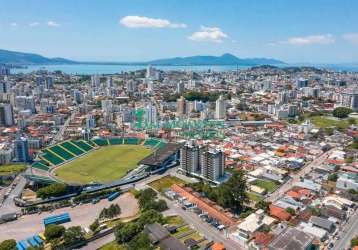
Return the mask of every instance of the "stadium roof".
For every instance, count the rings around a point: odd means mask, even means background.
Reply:
[[[173,143],[168,143],[162,148],[160,148],[154,152],[150,155],[145,158],[141,161],[140,160],[140,164],[154,166],[159,166],[163,164],[169,157],[175,153],[180,149],[182,145]]]

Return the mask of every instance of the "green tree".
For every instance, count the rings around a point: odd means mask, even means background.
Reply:
[[[296,212],[295,211],[293,208],[289,207],[285,209],[287,210],[286,211],[293,216],[294,216]]]
[[[44,234],[46,238],[46,239],[51,240],[53,239],[62,237],[65,231],[65,228],[63,226],[59,225],[52,224],[47,226],[46,226]]]
[[[328,180],[334,182],[336,182],[338,178],[338,175],[336,173],[332,173],[334,174],[330,174],[328,177]]]
[[[151,245],[150,238],[149,240],[148,234],[147,234],[143,232],[134,237],[128,244],[128,249],[133,250],[150,250],[154,249]]]
[[[71,227],[70,227],[65,231],[63,239],[64,239],[64,245],[69,246],[85,241],[84,233],[81,227],[79,226],[73,226]]]
[[[341,119],[344,118],[348,117],[348,116],[352,111],[352,109],[344,107],[338,107],[333,110],[333,116]]]
[[[233,209],[234,212],[239,213],[243,210],[243,204],[248,200],[246,190],[247,190],[246,179],[243,171],[236,171],[226,183],[222,184],[219,188],[219,199],[221,199],[217,202],[224,207]]]
[[[352,239],[351,242],[351,246],[353,247],[358,246],[358,237],[356,237]]]
[[[97,218],[89,227],[92,232],[96,232],[99,227],[99,222]]]
[[[117,241],[120,245],[121,244],[128,242],[134,238],[142,229],[136,222],[130,222],[116,228],[114,233]]]
[[[41,188],[36,192],[37,196],[44,199],[45,198],[60,196],[66,194],[67,187],[65,184],[59,183],[54,183],[42,188]]]
[[[143,211],[138,219],[138,224],[142,227],[144,227],[144,225],[149,224],[156,223],[154,222],[162,223],[164,222],[163,215],[159,212],[155,210],[151,209],[152,210]]]
[[[13,239],[7,239],[9,240],[5,240],[0,243],[0,250],[14,250],[18,249],[16,247],[16,241]]]
[[[256,203],[255,207],[259,209],[261,209],[265,211],[268,211],[269,205],[269,203],[263,200],[260,200],[260,201]]]

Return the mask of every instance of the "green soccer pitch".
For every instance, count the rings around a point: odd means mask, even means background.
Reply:
[[[128,171],[137,167],[138,162],[152,153],[152,150],[140,145],[114,145],[112,146],[108,146],[102,147],[61,166],[54,170],[54,175],[59,179],[67,183],[78,184],[88,184],[92,182],[107,183],[125,176]]]

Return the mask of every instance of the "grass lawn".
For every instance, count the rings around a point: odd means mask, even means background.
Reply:
[[[166,176],[162,178],[157,180],[150,183],[149,184],[152,188],[162,193],[163,192],[167,189],[168,189],[174,184],[186,184],[186,182],[185,181],[174,176]]]
[[[108,243],[101,247],[100,250],[125,250],[126,248],[120,245],[115,241]]]
[[[348,118],[342,119],[338,119],[333,117],[325,116],[315,116],[311,117],[308,117],[315,126],[320,128],[335,127],[343,129],[345,129],[351,125],[349,122]],[[358,123],[358,119],[355,119],[356,123]]]
[[[83,156],[56,169],[55,173],[58,178],[66,182],[71,183],[84,184],[94,182],[106,183],[123,177],[129,170],[133,169],[137,166],[138,162],[147,156],[153,151],[141,145],[116,145],[114,146],[110,146],[102,147]]]
[[[174,233],[173,236],[179,236],[192,230],[189,225],[187,225],[182,227],[181,227],[176,230],[178,231]]]
[[[263,188],[268,192],[271,192],[275,191],[278,187],[278,186],[275,182],[268,180],[256,180],[255,183],[256,186]]]
[[[179,216],[169,216],[165,218],[165,223],[171,225],[176,226],[180,225],[184,223],[184,220]]]
[[[21,172],[26,169],[26,165],[22,164],[10,164],[8,165],[0,165],[0,176],[5,176],[13,174],[17,174],[17,173]]]
[[[251,192],[247,192],[247,197],[248,195],[249,200],[256,202],[258,202],[264,199],[263,198],[263,197],[259,195],[255,194]]]

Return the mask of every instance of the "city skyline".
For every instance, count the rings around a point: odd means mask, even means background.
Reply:
[[[299,3],[286,1],[185,1],[107,1],[105,5],[99,1],[63,1],[59,2],[43,1],[19,1],[3,2],[0,19],[0,49],[37,53],[50,57],[62,57],[83,61],[140,61],[180,56],[234,54],[240,58],[257,57],[275,58],[290,63],[355,63],[358,55],[358,31],[356,27],[358,18],[354,13],[358,6],[356,1],[300,1]]]

